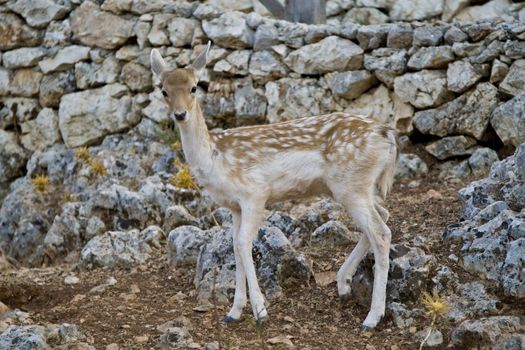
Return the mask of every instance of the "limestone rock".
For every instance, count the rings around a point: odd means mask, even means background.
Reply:
[[[525,93],[525,59],[521,59],[515,61],[511,66],[509,71],[504,80],[499,84],[499,90],[504,93],[509,95],[516,96]]]
[[[260,123],[264,121],[266,114],[267,103],[266,98],[262,89],[255,89],[250,81],[239,83],[234,94],[235,112],[238,125],[250,125]]]
[[[446,67],[448,63],[454,60],[454,54],[450,46],[438,46],[436,47],[422,47],[412,55],[407,64],[409,68],[418,70],[426,68],[441,68]]]
[[[361,8],[357,7],[353,8],[347,12],[343,20],[344,23],[348,22],[360,24],[365,25],[374,25],[378,24],[387,23],[389,20],[388,16],[379,10],[374,8]]]
[[[121,80],[129,87],[131,91],[138,92],[146,92],[151,91],[152,87],[152,76],[150,70],[143,66],[134,62],[129,62],[122,67]]]
[[[421,70],[423,71],[412,73],[408,73],[402,76],[395,78],[394,83],[394,90],[396,94],[403,102],[407,102],[418,108],[425,108],[438,106],[450,100],[453,96],[453,95],[447,88],[446,72],[437,70]]]
[[[213,71],[218,72],[227,73],[233,75],[248,75],[248,66],[251,54],[250,50],[236,50],[231,53],[223,60],[218,61],[214,66]]]
[[[525,95],[519,95],[497,107],[492,114],[490,122],[499,137],[505,145],[512,145],[516,147],[525,141]]]
[[[493,19],[499,17],[506,18],[507,20],[511,20],[511,17],[507,15],[508,10],[512,3],[508,0],[494,0],[486,2],[482,5],[475,6],[471,6],[467,7],[462,10],[455,16],[452,20],[464,23],[469,23],[478,21],[486,19]]]
[[[108,56],[101,64],[95,63],[80,62],[75,65],[75,75],[77,88],[82,89],[95,88],[107,84],[115,83],[117,81],[121,67],[117,59],[112,56]]]
[[[358,46],[349,40],[344,39],[334,36],[330,36],[317,43],[307,45],[289,54],[284,61],[287,66],[292,70],[301,74],[320,74],[333,71],[348,70],[354,70],[362,67],[363,55],[363,50]]]
[[[392,25],[390,24],[379,24],[375,25],[361,26],[357,33],[357,39],[361,48],[365,50],[370,49],[375,49],[384,46],[386,43],[389,32]]]
[[[345,245],[351,243],[356,243],[359,239],[359,233],[351,232],[345,225],[338,221],[334,220],[330,220],[319,227],[311,234],[310,239],[310,244],[320,246],[330,246]]]
[[[470,155],[475,151],[472,147],[476,145],[476,140],[470,137],[462,136],[450,136],[431,143],[424,148],[435,157],[441,160],[456,156]]]
[[[226,12],[219,17],[208,21],[206,20],[202,22],[202,27],[207,36],[215,43],[223,47],[241,49],[239,48],[253,47],[254,35],[253,30],[247,26],[244,15],[238,12]]]
[[[421,0],[399,0],[394,3],[389,13],[390,16],[393,21],[406,21],[421,20],[433,17],[441,14],[443,10],[444,2],[443,0],[433,1],[432,2]]]
[[[442,40],[443,36],[443,28],[438,27],[426,25],[425,26],[419,27],[414,30],[413,39],[413,45],[418,47],[423,46],[438,46]]]
[[[10,51],[4,53],[2,58],[3,66],[9,69],[25,67],[32,67],[38,64],[39,61],[47,55],[47,50],[41,47],[34,48],[22,48]]]
[[[168,24],[174,16],[173,14],[155,14],[153,21],[152,26],[148,35],[147,34],[147,38],[150,43],[155,46],[165,45],[169,45],[170,43],[168,36],[165,30]]]
[[[508,65],[497,59],[496,58],[493,62],[491,70],[490,78],[490,82],[493,84],[499,83],[499,82],[503,81],[509,70],[509,69]]]
[[[114,49],[125,43],[133,35],[133,28],[135,21],[125,19],[107,12],[101,11],[98,5],[90,1],[84,1],[71,15],[70,19],[74,39],[87,46],[93,46],[108,49]]]
[[[332,109],[332,101],[326,90],[319,85],[317,79],[301,79],[283,78],[276,81],[271,81],[266,84],[265,95],[268,102],[267,117],[270,122],[275,122],[308,116],[319,115]]]
[[[58,115],[53,109],[47,108],[43,108],[39,113],[36,119],[27,122],[22,124],[22,133],[24,134],[21,138],[21,142],[26,149],[33,151],[40,150],[60,141],[61,138],[58,126]]]
[[[389,91],[384,85],[380,85],[379,87],[370,91],[351,101],[344,112],[355,113],[365,115],[371,115],[375,119],[392,127],[403,133],[408,133],[412,131],[412,120],[414,113],[414,108],[409,104],[405,103],[399,99],[396,94]]]
[[[519,318],[515,316],[492,316],[476,320],[468,320],[463,322],[452,331],[451,337],[453,345],[461,348],[484,347],[492,347],[501,336],[516,332],[523,331],[523,327]]]
[[[110,231],[102,235],[93,238],[82,249],[80,258],[83,265],[88,268],[107,267],[123,267],[138,264],[143,264],[149,257],[151,249],[146,243],[138,239],[139,230],[133,230],[128,232]]]
[[[58,72],[50,74],[44,75],[41,81],[40,88],[39,101],[42,106],[47,107],[58,107],[60,102],[60,98],[65,94],[72,92],[76,89],[75,82],[75,77],[73,73],[69,71],[64,72]]]
[[[254,36],[254,51],[264,50],[268,50],[273,46],[280,44],[279,38],[279,34],[277,29],[274,24],[270,23],[264,23],[257,27]]]
[[[70,11],[70,7],[61,5],[60,2],[49,0],[18,0],[7,5],[13,11],[21,15],[30,26],[39,28],[44,27],[53,20],[62,18],[64,16]],[[70,6],[70,3],[65,2]]]
[[[100,141],[106,135],[124,130],[130,127],[138,122],[137,115],[131,114],[131,97],[127,95],[128,91],[124,85],[118,84],[111,84],[101,88],[68,94],[63,96],[60,103],[59,114],[59,125],[64,141],[68,147],[75,147],[87,145]]]
[[[279,79],[287,74],[287,69],[275,54],[267,50],[253,52],[251,56],[249,64],[249,73],[252,78],[257,82],[263,84],[267,82],[267,81]]]
[[[57,46],[62,46],[66,43],[70,42],[72,34],[71,27],[69,18],[62,21],[53,21],[47,26],[43,42],[44,46],[49,48]]]
[[[5,183],[15,177],[22,175],[22,172],[28,158],[27,152],[18,144],[16,136],[14,132],[5,131],[0,129],[0,148],[2,151],[0,157],[0,183]]]
[[[444,35],[444,39],[447,44],[452,45],[457,42],[463,42],[468,40],[468,35],[459,28],[455,26],[452,26],[446,31]]]
[[[199,22],[194,19],[190,19],[178,17],[175,17],[170,20],[168,27],[169,39],[171,43],[174,47],[182,47],[190,45],[194,36],[196,29],[200,27]]]
[[[53,58],[49,58],[40,62],[39,61],[39,66],[43,73],[47,74],[58,71],[62,71],[66,70],[70,68],[76,63],[80,61],[85,60],[89,57],[90,48],[85,46],[72,45],[59,50],[57,54]]]
[[[11,80],[10,87],[10,91],[12,95],[17,96],[30,97],[34,96],[38,94],[40,88],[40,84],[43,74],[37,71],[28,68],[26,69],[21,69],[16,71],[13,76]]]
[[[479,81],[482,77],[480,73],[467,61],[455,61],[457,62],[450,63],[447,70],[447,88],[451,91],[460,93],[466,90],[473,85]]]
[[[170,265],[176,266],[195,265],[202,246],[211,240],[213,231],[205,231],[193,226],[180,226],[169,233],[167,249],[168,253],[168,261]]]
[[[400,153],[399,159],[396,170],[395,177],[401,179],[406,179],[424,177],[428,174],[428,166],[420,157],[415,154],[405,153]]]
[[[0,50],[4,51],[22,47],[38,46],[42,41],[42,33],[26,25],[17,15],[10,13],[3,13],[0,17],[0,31],[2,34],[0,37]]]
[[[408,48],[412,46],[413,38],[413,30],[411,24],[401,23],[400,24],[396,24],[390,27],[390,31],[388,32],[387,41],[387,48]]]
[[[361,70],[359,71],[339,72],[334,74],[328,78],[330,88],[333,94],[347,99],[353,99],[359,96],[373,86],[377,81],[374,76],[366,70]]]
[[[434,109],[416,112],[414,118],[414,125],[421,133],[439,136],[444,136],[458,134],[471,136],[479,140],[485,131],[489,121],[492,111],[496,108],[498,100],[497,95],[497,90],[491,83],[480,83],[472,90],[459,97],[454,100]]]

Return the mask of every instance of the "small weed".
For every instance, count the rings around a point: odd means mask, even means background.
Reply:
[[[49,178],[45,175],[37,175],[36,177],[32,179],[32,182],[33,188],[39,192],[45,192],[48,190],[50,183]]]
[[[103,176],[107,175],[107,169],[103,164],[103,163],[97,160],[91,160],[89,163],[91,169],[96,176]]]
[[[179,140],[176,140],[176,141],[170,144],[170,148],[176,151],[181,151],[182,149],[182,148],[181,144]]]
[[[419,350],[423,349],[424,346],[435,328],[437,319],[446,316],[450,310],[450,306],[446,300],[446,299],[440,296],[436,293],[431,294],[424,292],[421,302],[426,310],[426,314],[432,317],[431,325],[430,325],[428,333],[421,343]]]
[[[170,182],[174,186],[187,189],[192,189],[199,190],[199,189],[192,176],[188,165],[181,162],[177,159],[174,164],[180,169],[177,173],[171,177]]]
[[[89,162],[91,154],[90,153],[87,147],[82,147],[75,150],[75,154],[76,158],[77,158],[83,162]]]

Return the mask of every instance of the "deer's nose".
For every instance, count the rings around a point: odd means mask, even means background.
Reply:
[[[184,112],[174,112],[173,114],[176,120],[179,121],[185,120],[184,119],[186,115],[186,111],[182,111]]]

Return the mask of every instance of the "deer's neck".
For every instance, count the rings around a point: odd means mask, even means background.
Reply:
[[[189,164],[192,170],[198,178],[206,174],[211,170],[212,162],[212,151],[211,142],[207,127],[198,102],[197,101],[191,111],[187,122],[179,124],[182,145],[186,160]]]

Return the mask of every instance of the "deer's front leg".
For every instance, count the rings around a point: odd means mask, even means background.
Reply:
[[[224,322],[228,323],[236,321],[240,319],[242,311],[245,306],[247,301],[246,290],[246,276],[239,250],[239,234],[241,219],[241,212],[232,210],[232,223],[233,221],[232,230],[233,244],[236,266],[236,283],[235,294],[232,308],[231,309],[224,320]]]
[[[259,205],[255,206],[251,205],[242,207],[241,224],[239,234],[239,252],[247,279],[248,283],[250,300],[255,318],[258,322],[264,321],[267,317],[267,311],[265,305],[264,297],[259,287],[254,264],[252,254],[252,242],[257,234],[264,210],[264,205]]]

